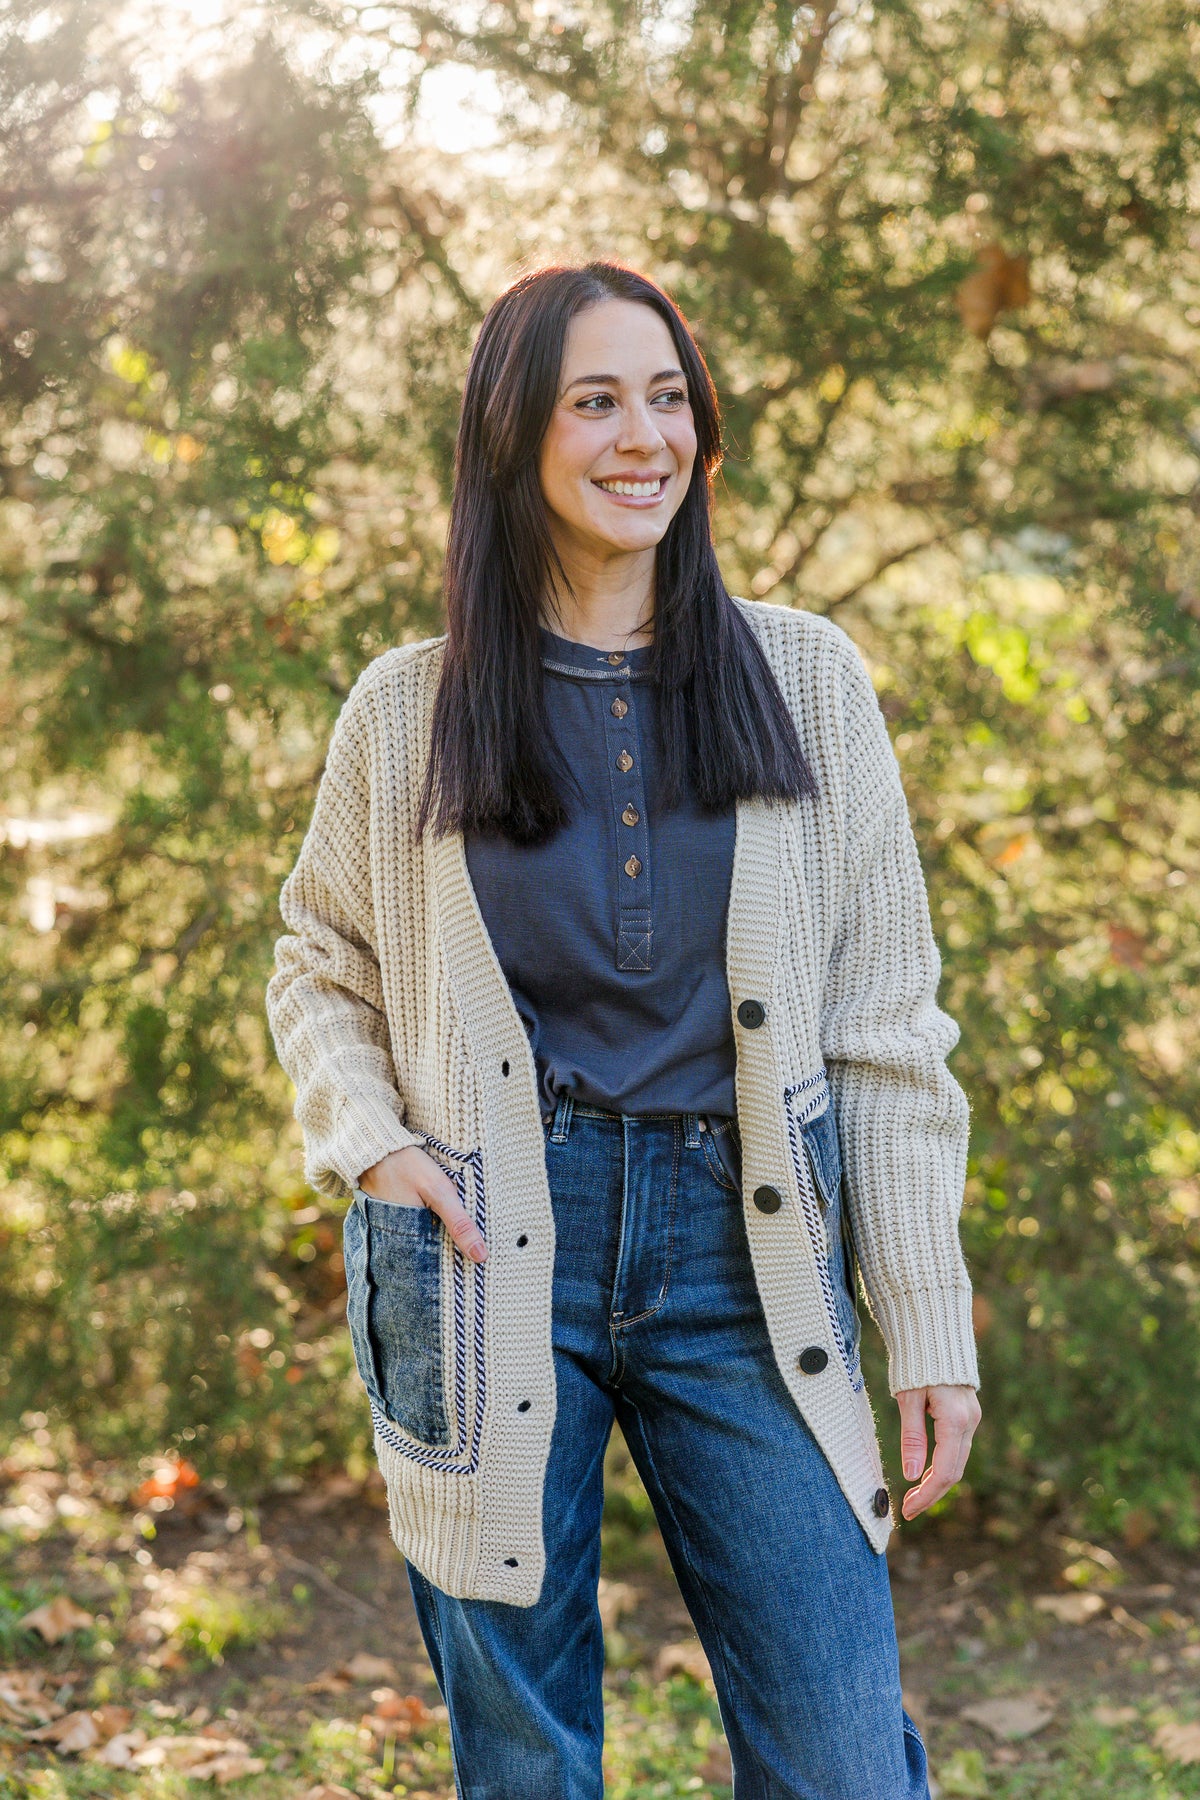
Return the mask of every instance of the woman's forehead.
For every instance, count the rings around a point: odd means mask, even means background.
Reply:
[[[623,381],[652,379],[658,372],[678,369],[679,356],[667,324],[655,310],[643,304],[614,298],[594,304],[574,316],[569,325],[564,351],[562,377],[564,384],[577,379],[611,378]]]

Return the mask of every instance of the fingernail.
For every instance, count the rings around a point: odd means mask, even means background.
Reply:
[[[917,1461],[911,1457],[904,1465],[904,1472],[907,1479],[914,1479],[919,1475],[920,1471]]]

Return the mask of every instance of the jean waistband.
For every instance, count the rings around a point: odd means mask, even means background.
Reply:
[[[553,1114],[543,1115],[543,1125],[554,1142],[565,1142],[569,1136],[572,1120],[576,1115],[621,1124],[627,1121],[632,1124],[674,1122],[682,1126],[686,1147],[699,1148],[701,1131],[722,1129],[736,1122],[725,1115],[708,1114],[689,1111],[669,1111],[631,1115],[577,1101],[573,1095],[564,1092],[558,1095]]]

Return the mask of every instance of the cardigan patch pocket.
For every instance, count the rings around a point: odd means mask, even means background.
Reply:
[[[441,1301],[443,1252],[448,1240],[440,1219],[428,1206],[408,1206],[377,1199],[356,1188],[353,1204],[345,1216],[343,1237],[347,1285],[347,1314],[356,1365],[373,1406],[404,1433],[426,1445],[439,1446],[450,1443],[444,1398]]]
[[[863,1385],[860,1360],[861,1325],[856,1300],[856,1263],[844,1192],[842,1161],[835,1113],[825,1068],[784,1090],[791,1151],[800,1194],[802,1215],[812,1243],[832,1335],[853,1387],[858,1391]]]

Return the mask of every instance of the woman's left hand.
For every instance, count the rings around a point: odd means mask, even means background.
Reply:
[[[908,1480],[919,1480],[919,1486],[906,1492],[901,1507],[902,1516],[909,1521],[944,1495],[962,1478],[981,1411],[975,1390],[969,1386],[945,1385],[898,1391],[895,1396],[901,1417],[901,1455],[904,1474]],[[926,1460],[928,1451],[925,1418],[926,1412],[932,1417],[934,1426],[934,1453],[927,1469]]]

